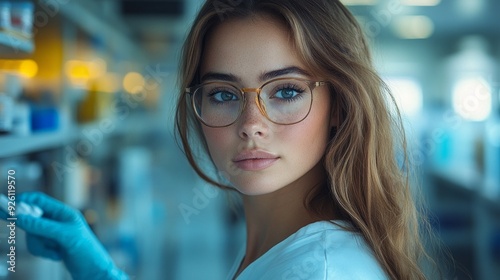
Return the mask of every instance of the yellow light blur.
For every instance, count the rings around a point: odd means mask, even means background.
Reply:
[[[0,60],[0,69],[8,71],[13,71],[17,68],[18,62],[19,61],[13,60]]]
[[[434,6],[438,5],[441,1],[442,0],[402,0],[401,3],[401,4],[411,6]]]
[[[88,62],[88,66],[90,73],[90,77],[93,78],[98,78],[106,73],[107,69],[107,66],[106,61],[102,60],[104,59],[97,58],[92,61]]]
[[[70,60],[66,62],[65,67],[65,71],[66,75],[71,79],[69,80],[86,80],[90,79],[91,74],[91,70],[88,62],[81,61],[75,60]]]
[[[143,88],[145,84],[145,82],[144,78],[140,73],[134,72],[130,72],[125,75],[125,76],[123,80],[123,87],[128,93],[135,94],[140,93]]]
[[[106,73],[106,74],[102,76],[96,80],[96,86],[98,91],[108,93],[114,93],[118,91],[120,86],[120,80],[118,75],[114,73]]]
[[[90,61],[72,60],[67,61],[65,65],[65,72],[67,76],[70,80],[81,79],[85,80],[98,78],[106,74],[107,69],[107,65],[105,61],[99,58]]]
[[[417,16],[403,16],[396,18],[393,24],[393,30],[396,35],[401,38],[406,39],[423,39],[427,38],[431,36],[434,30],[434,25],[431,19],[425,16],[419,15]]]
[[[38,72],[38,66],[36,62],[32,60],[23,60],[25,61],[21,61],[19,68],[19,73],[23,76],[28,77],[26,78],[31,78],[35,77]]]
[[[17,74],[24,77],[31,78],[35,76],[38,72],[38,64],[33,60],[0,60],[0,70]]]
[[[347,6],[351,6],[368,5],[374,5],[378,4],[379,1],[377,0],[341,0],[342,3]]]

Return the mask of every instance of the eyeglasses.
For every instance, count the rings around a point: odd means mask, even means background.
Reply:
[[[276,124],[287,125],[295,124],[305,119],[308,115],[311,109],[313,99],[312,92],[316,87],[325,85],[327,83],[323,81],[316,82],[308,80],[296,78],[279,78],[268,81],[258,88],[240,88],[230,83],[224,82],[209,82],[185,89],[192,96],[192,103],[196,116],[201,122],[210,127],[224,127],[235,123],[243,111],[245,107],[247,100],[245,93],[252,92],[256,93],[255,101],[260,111],[267,119]]]

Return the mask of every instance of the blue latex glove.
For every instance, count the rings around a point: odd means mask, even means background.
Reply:
[[[33,255],[49,258],[55,260],[62,260],[74,280],[128,279],[127,275],[116,267],[111,258],[93,233],[84,219],[80,212],[66,205],[59,201],[39,192],[22,193],[16,197],[16,201],[22,201],[26,203],[40,207],[44,212],[42,217],[38,218],[27,215],[18,215],[16,225],[26,231],[27,235],[27,243],[28,249]]]

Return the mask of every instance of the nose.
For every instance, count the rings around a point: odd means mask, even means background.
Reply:
[[[263,114],[260,109],[258,105],[257,96],[255,92],[251,94],[247,91],[246,96],[247,100],[245,106],[242,111],[238,122],[239,128],[239,136],[244,139],[255,138],[264,138],[268,135],[269,131],[269,122]]]

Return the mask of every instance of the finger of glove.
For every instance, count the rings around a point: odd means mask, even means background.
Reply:
[[[58,241],[64,242],[65,241],[60,239],[64,236],[62,233],[69,230],[69,225],[64,225],[59,222],[50,220],[42,217],[36,217],[29,215],[23,214],[17,216],[16,225],[24,230],[28,233]]]
[[[34,255],[51,259],[57,261],[62,259],[61,253],[58,244],[52,240],[34,235],[28,234],[26,237],[27,247],[29,252]]]
[[[72,208],[58,200],[55,199],[41,192],[29,192],[20,194],[17,199],[31,205],[35,205],[41,208],[44,212],[43,216],[54,220],[61,221],[76,221],[78,218],[78,212]]]

